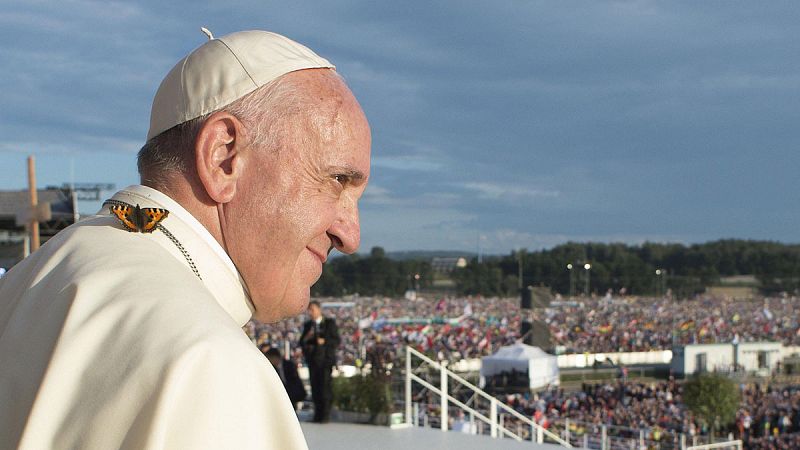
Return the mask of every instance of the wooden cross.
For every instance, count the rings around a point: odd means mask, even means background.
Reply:
[[[52,215],[49,201],[41,204],[38,203],[38,193],[36,188],[35,167],[34,156],[28,156],[28,173],[30,201],[29,207],[19,211],[16,215],[16,221],[18,225],[25,224],[29,231],[30,235],[30,252],[37,250],[40,244],[39,222],[43,222],[51,220]]]

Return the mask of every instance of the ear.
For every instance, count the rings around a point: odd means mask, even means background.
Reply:
[[[198,176],[208,195],[213,201],[220,204],[230,202],[236,194],[237,181],[242,175],[244,165],[243,150],[245,146],[245,133],[243,124],[233,115],[223,111],[211,115],[204,123],[196,137],[195,146],[196,167]]]

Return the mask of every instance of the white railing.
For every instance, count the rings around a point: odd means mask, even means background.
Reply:
[[[524,440],[520,435],[505,427],[499,419],[499,412],[510,415],[531,427],[532,438],[538,443],[544,443],[545,436],[551,440],[567,448],[574,448],[571,444],[557,435],[544,428],[532,420],[482,390],[446,368],[446,362],[437,362],[406,345],[405,390],[405,420],[408,425],[413,425],[412,383],[416,382],[435,394],[440,396],[440,426],[442,431],[448,431],[448,408],[451,403],[473,417],[489,425],[490,429],[490,435],[495,438],[507,436],[519,441]],[[490,402],[489,417],[450,395],[448,385],[450,378],[471,390],[475,394]],[[434,369],[440,371],[439,386],[435,386],[413,372],[412,356],[418,357],[422,362],[427,364]]]
[[[741,440],[733,440],[735,441],[722,442],[710,444],[686,447],[686,450],[707,450],[727,448],[734,448],[738,450],[742,450],[743,445]]]

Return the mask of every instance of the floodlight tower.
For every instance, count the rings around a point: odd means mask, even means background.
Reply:
[[[570,297],[574,296],[574,285],[573,268],[573,264],[569,262],[566,266],[567,271],[568,269],[569,279],[569,295]]]
[[[590,263],[584,263],[584,268],[586,272],[585,283],[585,294],[588,298],[589,295],[590,289],[590,273],[591,267],[592,267]]]

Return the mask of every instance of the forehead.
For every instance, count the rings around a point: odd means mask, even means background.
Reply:
[[[334,167],[349,168],[360,173],[366,178],[369,174],[371,136],[368,122],[358,102],[341,78],[333,70],[306,70],[293,74],[297,82],[302,83],[302,90],[306,103],[307,125],[311,132],[319,141],[321,163]]]

